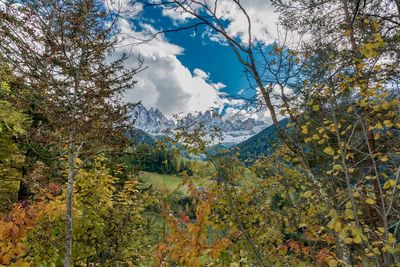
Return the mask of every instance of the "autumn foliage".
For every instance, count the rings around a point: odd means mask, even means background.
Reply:
[[[250,106],[268,113],[272,122],[271,148],[261,156],[241,162],[240,149],[215,147],[220,137],[220,129],[205,129],[204,123],[182,124],[176,115],[178,128],[157,140],[157,146],[132,144],[131,105],[121,99],[134,84],[134,75],[141,70],[143,62],[139,56],[137,69],[127,69],[123,63],[126,55],[111,63],[110,58],[119,41],[115,26],[121,14],[105,6],[103,1],[82,0],[76,1],[35,1],[4,1],[0,7],[0,252],[0,266],[239,266],[398,266],[400,259],[400,82],[399,54],[400,5],[398,1],[353,1],[343,0],[321,1],[270,1],[280,16],[279,25],[287,32],[273,43],[266,45],[252,35],[251,11],[239,0],[232,1],[248,28],[246,42],[233,34],[216,1],[173,0],[139,1],[143,8],[166,8],[179,11],[189,19],[182,21],[182,28],[166,30],[173,32],[201,27],[232,50],[242,66],[249,85],[256,92],[253,99],[247,99]],[[175,175],[181,184],[173,189],[154,183],[143,177],[142,171],[157,171]]]

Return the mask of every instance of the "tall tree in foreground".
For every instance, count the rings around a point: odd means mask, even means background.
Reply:
[[[31,105],[48,119],[52,129],[47,138],[54,144],[51,149],[56,157],[66,157],[68,164],[67,213],[65,266],[71,266],[71,253],[73,213],[73,189],[74,179],[80,166],[78,158],[85,160],[96,154],[124,144],[124,137],[128,126],[126,122],[129,105],[123,103],[121,99],[125,91],[134,85],[133,76],[141,67],[141,63],[136,69],[126,70],[123,66],[126,55],[112,62],[108,57],[113,50],[117,41],[116,36],[116,23],[119,12],[107,10],[102,1],[96,0],[24,0],[17,4],[7,0],[0,12],[0,35],[2,39],[0,46],[0,52],[14,67],[19,77],[23,78],[23,84],[29,87],[29,92],[32,100]]]

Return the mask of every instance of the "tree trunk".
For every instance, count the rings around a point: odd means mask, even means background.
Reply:
[[[64,266],[67,267],[71,267],[72,249],[73,226],[73,216],[72,212],[73,206],[73,183],[75,175],[75,167],[76,153],[72,151],[71,152],[69,156],[68,178],[67,195],[67,199],[66,222],[66,250]],[[75,145],[71,145],[72,148]]]

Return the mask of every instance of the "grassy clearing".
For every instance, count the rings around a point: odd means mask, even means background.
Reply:
[[[157,187],[162,188],[168,189],[172,191],[178,188],[182,182],[183,177],[180,177],[176,175],[163,174],[148,172],[143,172],[145,171],[141,172],[140,177],[142,180],[147,181],[148,184],[152,184]]]
[[[181,192],[185,194],[187,193],[187,187],[182,185],[183,179],[185,179],[185,177],[176,175],[162,174],[142,171],[140,175],[140,178],[145,181],[149,184],[153,184],[153,186],[163,189],[166,189],[170,191],[176,191],[174,190]],[[202,178],[192,178],[195,180],[195,184],[198,186],[203,186],[207,183],[206,179]]]

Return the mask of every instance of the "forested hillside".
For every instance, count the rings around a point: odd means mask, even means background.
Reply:
[[[91,0],[0,0],[0,266],[358,266],[400,266],[400,2],[396,0],[351,1],[347,0],[269,0],[206,0],[133,0],[113,1]],[[139,106],[143,117],[153,125],[151,135],[135,126]],[[226,148],[226,132],[233,138],[255,135],[233,147]],[[199,69],[209,63],[210,73]],[[217,77],[223,77],[224,82],[216,82]]]
[[[242,161],[251,163],[261,156],[271,155],[280,144],[280,140],[277,137],[276,129],[274,125],[271,125],[259,133],[240,143],[231,150],[240,152],[238,156]],[[288,120],[284,119],[279,122],[280,127],[286,127]]]

